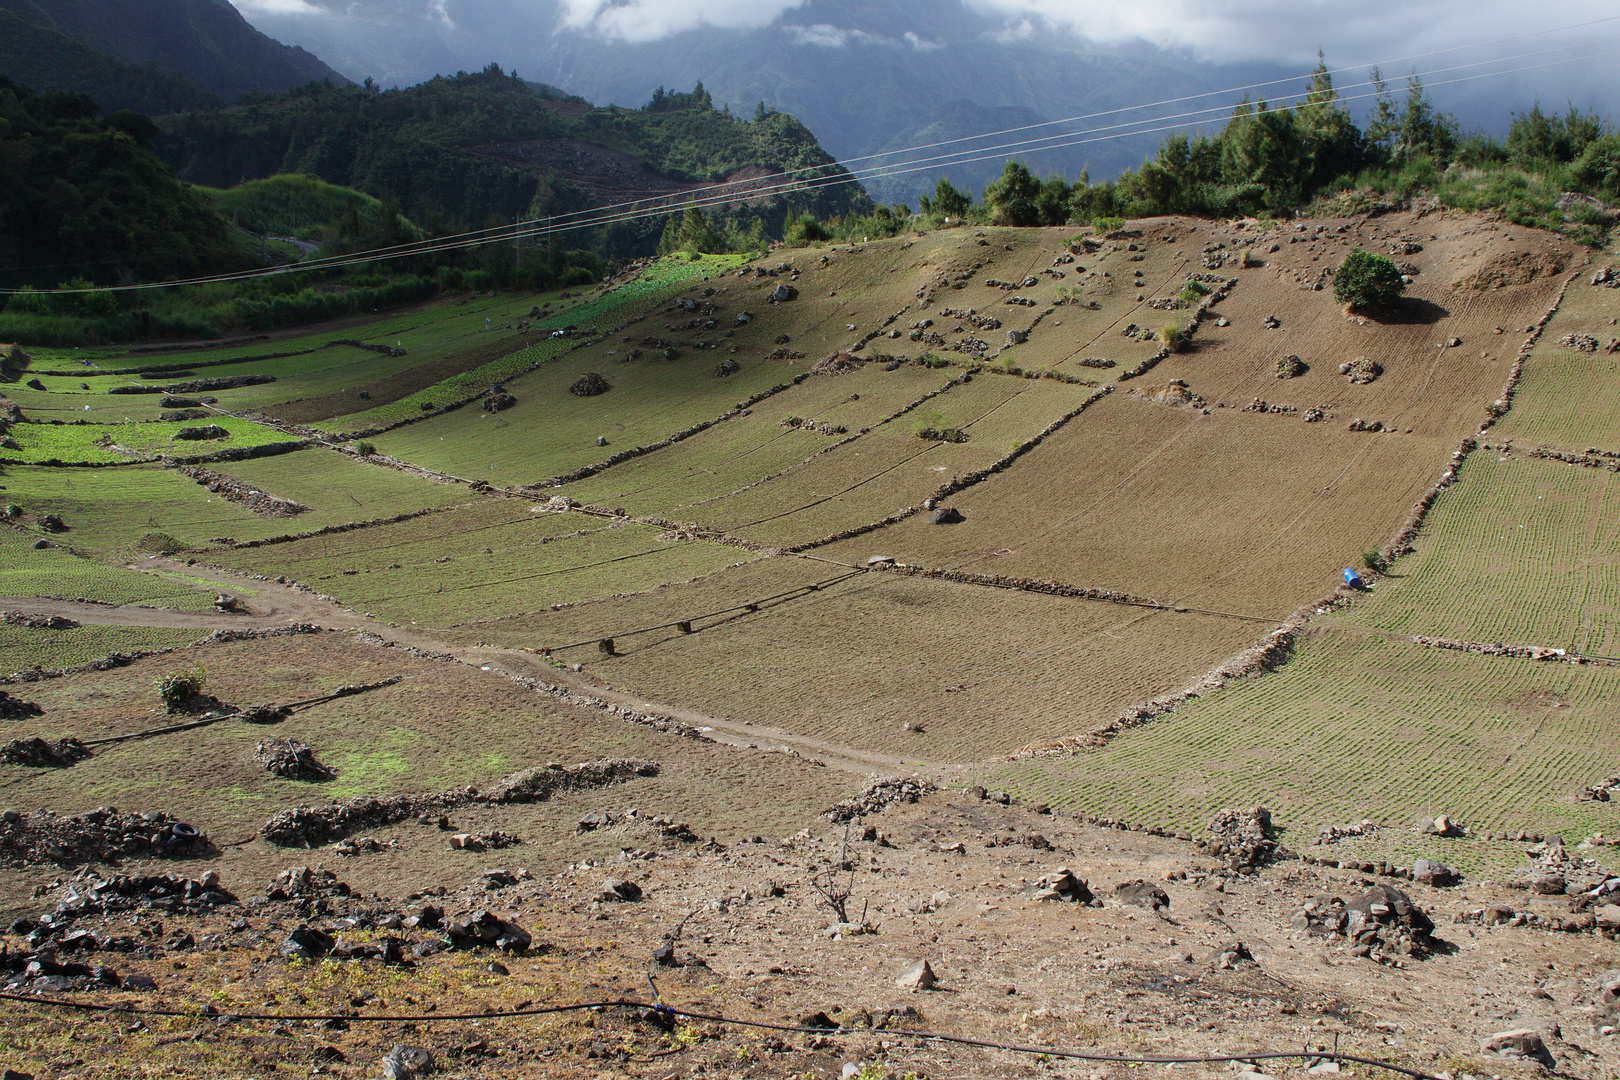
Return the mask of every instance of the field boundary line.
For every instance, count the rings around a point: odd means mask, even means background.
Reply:
[[[798,554],[872,532],[897,523],[926,510],[933,510],[938,502],[1005,470],[1098,402],[1113,392],[1114,386],[1106,385],[1088,397],[1078,406],[1051,423],[1039,433],[987,467],[967,474],[942,486],[920,504],[904,508],[878,521],[854,527],[821,539],[782,549],[791,554]]]
[[[1124,711],[1112,722],[1084,733],[1028,746],[995,760],[1004,761],[1078,753],[1103,747],[1121,733],[1150,722],[1234,678],[1254,677],[1284,666],[1292,654],[1297,635],[1315,616],[1348,604],[1355,591],[1342,584],[1328,596],[1295,612],[1284,620],[1281,628],[1224,662],[1179,693],[1161,696]],[[1413,543],[1440,493],[1453,485],[1467,456],[1511,405],[1527,359],[1547,326],[1562,304],[1568,286],[1581,271],[1569,272],[1549,308],[1536,324],[1532,333],[1521,345],[1498,398],[1491,403],[1476,434],[1465,437],[1435,484],[1421,497],[1393,538],[1380,550],[1380,561],[1386,572],[1392,561],[1413,550]],[[1439,649],[1455,646],[1433,645]]]
[[[1286,621],[1280,618],[1257,616],[1174,604],[1115,590],[1080,586],[1048,579],[1015,578],[947,569],[930,568],[897,563],[888,569],[894,573],[962,584],[996,588],[1084,600],[1091,600],[1180,614],[1198,614],[1260,623],[1277,624]]]

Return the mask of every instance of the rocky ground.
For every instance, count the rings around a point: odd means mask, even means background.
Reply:
[[[1094,825],[976,792],[934,793],[914,782],[872,791],[796,834],[721,845],[628,800],[633,787],[602,787],[577,827],[619,855],[544,866],[543,845],[477,852],[454,880],[426,882],[402,895],[367,894],[346,884],[397,837],[350,837],[267,880],[222,880],[199,851],[112,866],[88,865],[38,889],[37,912],[11,926],[0,953],[9,1023],[0,1035],[0,1065],[34,1077],[270,1075],[525,1077],[904,1077],[1125,1076],[1132,1066],[938,1042],[920,1032],[1104,1056],[1308,1054],[1294,1059],[1136,1068],[1283,1074],[1380,1071],[1323,1056],[1338,1053],[1391,1062],[1430,1076],[1620,1076],[1617,952],[1599,895],[1607,875],[1572,853],[1561,864],[1581,895],[1551,892],[1545,841],[1516,882],[1437,887],[1399,877],[1306,863],[1267,839],[1263,815],[1235,812],[1195,841]],[[823,1030],[780,1032],[621,1006],[535,1016],[530,1009],[587,1002],[654,1002],[654,984],[663,1003],[692,1014]],[[453,844],[458,822],[434,814],[393,827],[412,844]],[[30,1004],[37,996],[133,1008],[100,1014]]]

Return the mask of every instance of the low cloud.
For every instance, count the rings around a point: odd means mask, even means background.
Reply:
[[[680,32],[707,27],[726,29],[756,29],[768,26],[786,11],[799,7],[805,0],[655,0],[560,0],[561,25],[566,29],[596,33],[602,36],[632,42],[652,41]]]
[[[919,51],[930,51],[943,48],[943,43],[930,41],[911,31],[907,31],[898,39],[870,33],[859,29],[848,29],[826,24],[819,23],[807,25],[787,24],[782,27],[792,44],[828,48],[844,48],[854,45],[867,45],[896,48],[909,48]]]
[[[330,14],[327,10],[310,3],[309,0],[232,0],[233,4],[246,16],[261,15],[323,15]]]
[[[1140,41],[1187,52],[1208,61],[1263,60],[1308,63],[1320,47],[1327,50],[1330,65],[1364,63],[1468,43],[1515,36],[1615,15],[1613,0],[1574,0],[1530,14],[1521,0],[1365,0],[1351,5],[1338,0],[1139,0],[1127,5],[1113,0],[965,0],[972,9],[1007,21],[995,37],[1009,42],[1026,38],[1033,32],[1032,18],[1090,40],[1110,44]],[[1495,55],[1524,52],[1568,41],[1550,35],[1492,47]],[[1620,21],[1587,31],[1587,35],[1607,35],[1620,30]]]

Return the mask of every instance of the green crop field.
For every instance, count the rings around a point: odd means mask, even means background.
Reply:
[[[1615,618],[1620,614],[1620,475],[1606,471],[1480,450],[1469,458],[1456,485],[1441,494],[1414,552],[1400,561],[1391,576],[1379,582],[1375,598],[1357,605],[1346,618],[1360,624],[1405,633],[1478,641],[1563,648],[1582,653],[1613,655],[1620,651]]]
[[[182,647],[191,643],[200,636],[196,631],[145,627],[99,626],[88,625],[62,630],[39,630],[0,624],[0,675],[10,675],[38,667],[55,668],[75,666],[116,653],[126,654]],[[28,692],[13,690],[15,695],[27,698]]]
[[[1495,658],[1426,648],[1364,630],[1333,617],[1305,635],[1287,668],[1262,678],[1231,684],[1092,751],[1071,758],[1031,759],[986,768],[977,779],[1068,810],[1104,814],[1134,823],[1163,824],[1197,833],[1223,807],[1266,805],[1287,831],[1290,845],[1309,845],[1320,826],[1371,819],[1388,827],[1378,847],[1409,855],[1420,844],[1410,829],[1419,814],[1447,812],[1477,832],[1519,828],[1577,836],[1614,828],[1606,803],[1576,803],[1576,791],[1611,774],[1620,743],[1620,669]],[[1489,862],[1523,856],[1506,845],[1423,841],[1449,863],[1474,871]]]
[[[198,611],[211,609],[217,590],[200,579],[141,572],[98,562],[55,547],[36,550],[31,547],[33,539],[0,529],[0,596],[20,597],[45,596]],[[238,589],[244,595],[252,595],[251,588]]]
[[[210,553],[210,561],[244,570],[292,577],[357,608],[401,624],[443,627],[509,615],[685,580],[752,557],[748,552],[718,544],[664,537],[659,529],[577,514],[536,513],[528,501],[487,498],[475,506],[355,532],[315,537],[253,549]]]
[[[219,416],[192,421],[113,424],[69,423],[60,424],[26,423],[12,426],[10,434],[20,449],[0,451],[10,461],[33,464],[125,463],[162,454],[191,457],[229,450],[292,443],[288,436],[269,428],[233,417]],[[214,424],[228,433],[225,437],[193,440],[176,439],[176,433],[186,429],[195,429]]]

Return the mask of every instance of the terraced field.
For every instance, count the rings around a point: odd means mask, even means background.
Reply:
[[[973,776],[1055,805],[1195,829],[1214,808],[1264,801],[1294,830],[1371,814],[1395,826],[1429,805],[1485,826],[1587,829],[1598,821],[1571,793],[1608,773],[1611,669],[1429,650],[1413,634],[1617,654],[1613,471],[1529,456],[1530,446],[1620,448],[1603,434],[1615,356],[1556,345],[1620,316],[1620,291],[1592,286],[1582,256],[1558,238],[1465,216],[1392,214],[1333,222],[1142,221],[1104,238],[1067,230],[953,229],[860,245],[656,263],[628,282],[570,297],[470,297],[260,342],[148,357],[42,355],[43,389],[6,387],[27,418],[92,424],[15,424],[4,495],[18,510],[0,536],[0,596],[54,595],[205,611],[226,583],[264,611],[317,613],[489,669],[541,674],[579,689],[659,702],[743,744],[790,746],[843,770],[906,764],[955,780]],[[448,705],[407,691],[352,703],[319,737],[338,747],[344,793],[481,782],[525,744],[520,724],[584,757],[604,725],[455,695]],[[125,454],[172,453],[174,423],[157,420],[161,395],[107,395],[106,387],[155,379],[95,372],[143,364],[190,364],[163,380],[263,373],[276,381],[218,391],[212,407],[233,448],[310,436],[296,453],[204,463],[205,483]],[[1349,318],[1322,285],[1335,262],[1355,247],[1395,252],[1415,282],[1397,310]],[[299,663],[349,682],[389,664],[281,641],[218,650],[224,678],[293,680]],[[1345,568],[1392,541],[1420,506],[1429,510],[1413,550],[1342,610],[1327,610]],[[240,805],[263,809],[269,791],[239,776],[243,746],[213,733],[203,757]],[[1308,620],[1293,660],[1261,677],[1252,649],[1287,620]],[[88,626],[61,639],[63,656],[171,637]],[[59,645],[8,631],[0,667],[26,667]],[[1482,436],[1525,343],[1532,343],[1512,407]],[[670,746],[668,737],[614,725],[601,746]],[[217,477],[306,508],[294,515],[220,486]],[[1101,747],[985,765],[1030,745],[1087,746]],[[1197,323],[1185,352],[1163,350],[1160,328]],[[1364,356],[1380,365],[1374,381],[1351,383],[1338,366]],[[1455,453],[1478,436],[1453,485],[1428,501]],[[602,374],[611,389],[583,398],[569,391],[583,371]],[[479,407],[495,383],[516,400],[497,412]],[[65,686],[59,707],[80,719],[90,704]],[[343,339],[406,350],[396,357],[334,343]],[[37,551],[49,513],[69,526]],[[114,770],[85,790],[137,783]],[[1132,717],[1108,742],[1082,737]],[[898,561],[901,573],[868,569],[873,555]],[[1401,832],[1377,842],[1415,852]],[[135,791],[173,797],[154,779]],[[1304,369],[1279,379],[1284,356]]]
[[[1320,826],[1370,819],[1385,824],[1389,834],[1357,849],[1438,858],[1473,871],[1523,856],[1509,845],[1421,840],[1409,829],[1422,813],[1451,813],[1477,833],[1518,828],[1577,837],[1613,829],[1613,814],[1604,803],[1577,803],[1576,791],[1611,774],[1616,752],[1620,668],[1544,663],[1431,649],[1370,632],[1334,615],[1313,626],[1284,670],[1217,691],[1098,749],[1071,758],[1031,759],[988,768],[977,778],[1060,807],[1198,832],[1219,808],[1264,803],[1288,830],[1287,843],[1309,846]]]
[[[1427,527],[1425,541],[1378,585],[1376,600],[1356,606],[1350,618],[1361,624],[1404,633],[1478,641],[1563,648],[1580,654],[1620,655],[1615,619],[1620,612],[1620,478],[1614,473],[1482,450],[1471,456],[1457,485],[1440,496]]]

